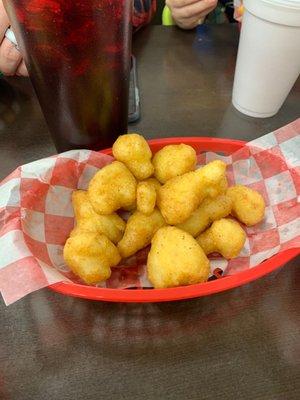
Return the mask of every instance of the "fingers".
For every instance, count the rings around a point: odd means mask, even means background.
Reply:
[[[27,69],[20,53],[15,47],[15,45],[8,40],[5,36],[6,31],[10,24],[5,8],[4,8],[2,0],[0,0],[0,71],[5,75],[10,76],[16,74],[20,76],[28,76]]]
[[[173,17],[176,23],[181,27],[186,29],[195,27],[199,21],[205,18],[207,14],[215,8],[217,4],[217,0],[166,0],[166,3],[169,7],[171,11]]]
[[[10,42],[11,41],[6,38],[4,38],[0,46],[0,70],[4,75],[11,76],[15,74],[22,60],[22,57],[20,53],[15,47],[15,45]]]
[[[208,9],[204,10],[206,11],[201,12],[195,16],[195,18],[202,19],[204,20],[207,15],[212,11],[213,11],[215,7],[215,6]]]
[[[195,2],[194,2],[183,7],[174,7],[173,11],[175,19],[176,18],[191,18],[205,12],[208,13],[208,10],[215,7],[217,1],[213,0],[199,0]]]
[[[1,43],[4,37],[6,31],[10,24],[9,21],[8,17],[3,5],[3,2],[0,0],[0,43]]]
[[[216,3],[212,0],[166,0],[166,4],[170,7],[179,8],[183,8],[189,5],[196,3],[203,3],[207,6],[204,7],[210,7],[214,4],[211,3]]]
[[[18,76],[22,76],[27,77],[29,76],[27,68],[23,59],[19,66],[16,72],[17,77]]]
[[[2,1],[0,0],[0,70],[3,74],[8,76],[13,75],[18,71],[20,75],[26,75],[27,71],[25,65],[21,64],[22,58],[20,52],[16,49],[14,44],[13,44],[5,37],[5,33],[10,24],[9,20]]]

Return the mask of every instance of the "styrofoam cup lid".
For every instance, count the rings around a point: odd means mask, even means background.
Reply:
[[[245,9],[256,16],[271,22],[284,25],[300,27],[300,0],[244,0]]]
[[[300,0],[265,0],[266,2],[273,3],[277,4],[284,7],[293,7],[300,8]]]

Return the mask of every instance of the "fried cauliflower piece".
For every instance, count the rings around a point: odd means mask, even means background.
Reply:
[[[231,212],[232,206],[232,202],[231,198],[225,195],[221,195],[213,199],[208,197],[203,200],[198,209],[196,209],[188,219],[184,222],[182,224],[178,224],[177,227],[189,233],[194,237],[198,236],[201,233],[214,221],[228,216]]]
[[[129,207],[135,204],[136,196],[136,188],[137,184],[135,178],[126,166],[122,163],[118,161],[115,161],[110,164],[100,169],[90,181],[88,189],[88,197],[95,211],[99,214],[105,215],[110,214],[123,207]]]
[[[105,235],[115,244],[120,241],[124,233],[126,224],[124,220],[119,216],[115,213],[108,215],[101,215],[96,213],[93,208],[89,200],[87,192],[82,190],[78,190],[73,192],[72,197],[72,202],[74,210],[76,222],[76,227],[80,229],[81,231],[85,231],[97,233],[101,233]]]
[[[173,178],[168,181],[159,189],[157,199],[157,204],[167,223],[171,225],[175,225],[184,222],[200,204],[199,183],[199,179],[195,172],[190,172],[181,176]]]
[[[167,223],[171,225],[176,225],[182,223],[187,220],[198,207],[205,197],[215,197],[227,190],[226,168],[226,164],[219,160],[215,160],[208,164],[202,168],[168,180],[158,191],[157,204]]]
[[[156,178],[152,177],[150,178],[149,178],[145,180],[144,181],[144,182],[151,183],[155,188],[156,192],[158,192],[158,191],[161,186],[161,184]]]
[[[135,133],[131,133],[120,136],[115,142],[112,149],[114,157],[119,161],[123,162],[138,180],[143,180],[151,176],[154,172],[154,168],[151,161],[152,153],[149,146],[147,142],[141,135]]]
[[[139,250],[149,245],[153,236],[157,230],[166,224],[159,210],[155,209],[151,214],[147,216],[139,211],[135,211],[129,219],[128,219],[124,235],[122,239],[118,244],[118,249],[123,259],[135,254]]]
[[[139,182],[137,186],[137,210],[141,212],[146,215],[150,215],[153,211],[155,207],[156,203],[156,190],[154,186],[150,183],[144,182]]]
[[[204,251],[206,255],[216,252],[220,254],[227,259],[231,259],[237,257],[245,244],[246,236],[245,232],[239,224],[239,223],[231,219],[224,218],[214,222],[213,223],[210,228],[201,234],[197,239],[198,243]]]
[[[107,280],[111,274],[111,267],[115,266],[120,262],[121,258],[115,245],[103,234],[88,232],[75,228],[68,240],[66,242],[63,253],[64,259],[69,268],[87,284],[95,284],[99,282]]]
[[[154,174],[157,179],[162,183],[166,183],[170,179],[179,176],[191,171],[195,170],[196,164],[196,152],[191,146],[184,144],[180,144],[176,145],[168,145],[164,147],[155,154],[152,161],[154,168]]]
[[[231,187],[227,190],[227,194],[232,200],[233,204],[232,211],[232,215],[234,216],[241,222],[248,226],[252,226],[262,221],[264,217],[265,213],[265,202],[261,194],[254,190],[245,186],[239,185]]]
[[[147,265],[148,279],[155,288],[166,288],[194,284],[204,282],[208,279],[210,270],[209,261],[201,248],[195,239],[191,235],[175,227],[168,226],[162,228],[157,231],[152,240],[152,245],[148,256]]]
[[[160,186],[160,183],[154,178],[150,178],[146,180],[139,182],[137,186],[137,210],[147,215],[150,215],[153,211],[156,205],[157,191]]]
[[[201,201],[206,197],[214,198],[221,194],[223,194],[226,192],[228,185],[226,175],[226,165],[223,161],[219,160],[215,160],[194,172],[199,176],[200,182],[199,188]]]

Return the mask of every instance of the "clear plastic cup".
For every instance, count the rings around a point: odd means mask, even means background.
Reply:
[[[127,132],[129,77],[130,71],[132,2],[127,0],[83,0],[79,1],[67,0],[4,0],[18,44],[26,62],[31,80],[58,151],[63,151],[75,148],[101,149],[110,146],[119,135]]]

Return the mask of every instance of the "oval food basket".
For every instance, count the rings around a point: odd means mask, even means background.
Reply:
[[[256,266],[233,275],[227,276],[200,284],[174,288],[162,289],[120,289],[102,288],[67,282],[62,282],[49,286],[49,288],[62,294],[94,300],[116,302],[154,302],[171,301],[205,296],[220,292],[243,285],[259,278],[277,269],[299,254],[300,254],[300,249],[291,249],[280,252]],[[197,154],[208,151],[217,152],[226,155],[231,154],[245,146],[246,142],[237,140],[203,137],[178,137],[174,138],[170,138],[150,140],[149,145],[154,153],[166,145],[184,143],[192,146],[196,150]],[[100,152],[111,155],[111,148]]]

